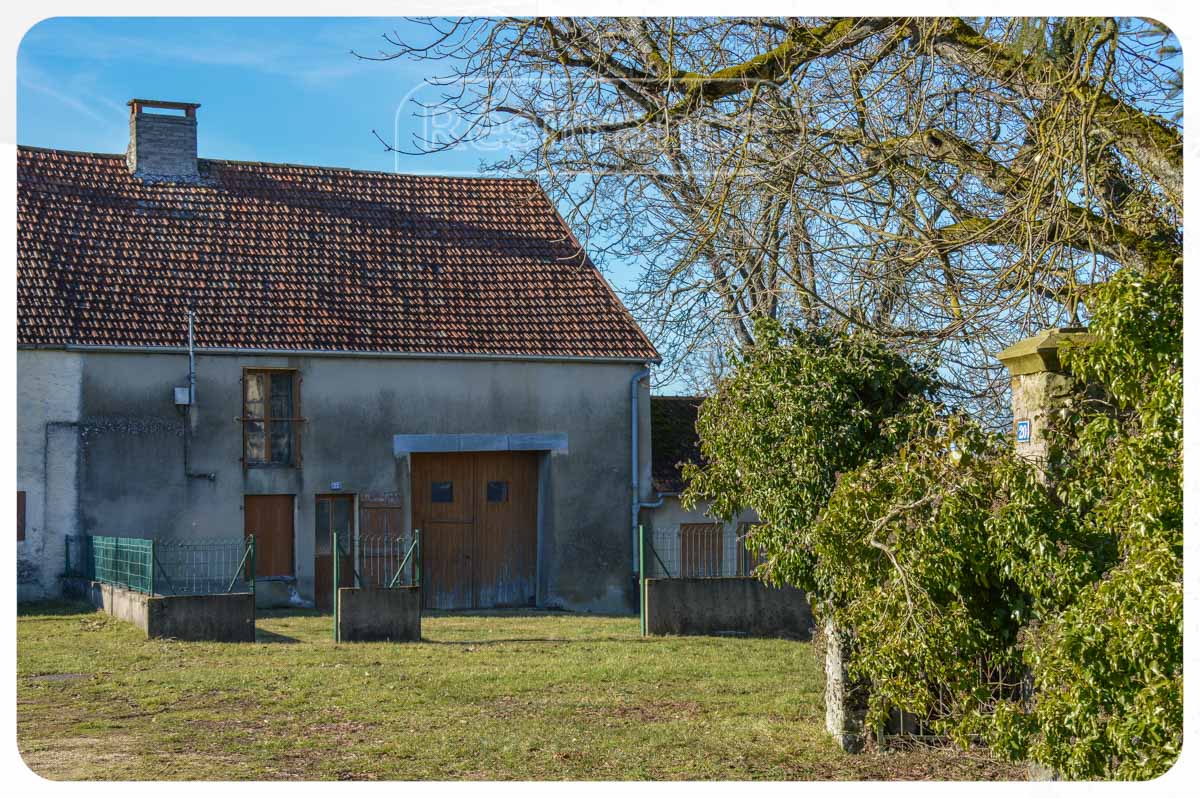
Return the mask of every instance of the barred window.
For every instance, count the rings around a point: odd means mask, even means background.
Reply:
[[[250,465],[298,466],[300,461],[299,410],[299,376],[295,370],[246,370],[243,375],[244,394],[243,417],[244,463]]]

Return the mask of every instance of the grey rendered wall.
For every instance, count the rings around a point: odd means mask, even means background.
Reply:
[[[235,593],[183,596],[165,596],[149,595],[110,584],[73,578],[63,580],[63,594],[84,600],[106,613],[135,625],[151,638],[170,638],[190,641],[255,642],[255,616],[254,595],[250,593]]]
[[[805,592],[793,587],[773,588],[754,578],[646,579],[646,627],[649,634],[693,635],[740,634],[751,636],[783,636],[809,640],[813,626],[813,617]]]
[[[242,537],[242,497],[247,494],[295,494],[296,574],[301,595],[313,596],[314,497],[340,481],[344,493],[396,498],[409,508],[408,457],[392,455],[394,434],[566,432],[569,451],[543,455],[539,601],[546,606],[618,612],[636,609],[630,528],[629,380],[639,364],[215,355],[197,355],[197,407],[193,417],[191,471],[216,473],[215,482],[183,475],[184,418],[173,405],[172,387],[186,385],[187,355],[89,352],[69,356],[78,366],[79,470],[77,504],[62,496],[63,515],[77,514],[78,532],[155,537]],[[302,432],[302,468],[241,468],[241,376],[243,367],[284,367],[301,371],[301,412],[309,420]],[[36,403],[33,374],[58,374],[64,353],[22,351],[18,378],[21,414]],[[650,484],[648,388],[642,389],[642,486]],[[31,433],[22,428],[22,448]]]
[[[419,587],[398,587],[394,588],[340,588],[337,617],[339,641],[348,642],[390,641],[394,642],[417,641],[421,640],[421,592]]]
[[[77,423],[80,417],[83,364],[81,355],[66,352],[21,350],[17,352],[18,377],[17,448],[17,490],[26,492],[26,539],[17,543],[17,571],[18,601],[33,600],[59,595],[59,578],[64,569],[65,536],[77,529],[77,466],[80,449],[80,435]]]
[[[676,527],[684,523],[712,523],[718,521],[709,515],[710,502],[700,502],[691,510],[684,510],[678,496],[670,495],[663,497],[663,503],[660,507],[644,510],[643,515],[643,522],[657,529],[666,529]],[[739,523],[759,521],[756,512],[748,509],[739,514],[732,524],[735,529]]]

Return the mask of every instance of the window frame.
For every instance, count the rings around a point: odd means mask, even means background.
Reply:
[[[242,415],[238,418],[242,428],[242,451],[241,460],[244,468],[300,468],[302,464],[302,428],[307,419],[303,417],[301,406],[301,388],[303,380],[299,369],[284,367],[243,367],[241,381]],[[270,412],[270,383],[275,375],[290,374],[292,381],[292,415],[285,418],[273,418]],[[272,421],[292,423],[293,439],[292,461],[288,463],[271,463],[271,444],[270,425]],[[247,378],[253,375],[264,375],[266,384],[263,402],[263,414],[261,418],[248,416],[246,396]],[[248,423],[261,423],[263,427],[264,445],[264,461],[249,461],[248,456]]]

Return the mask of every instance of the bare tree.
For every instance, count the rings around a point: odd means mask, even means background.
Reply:
[[[526,143],[491,168],[539,177],[598,260],[635,263],[641,277],[625,298],[674,366],[665,376],[711,372],[714,346],[753,344],[755,317],[777,317],[805,326],[833,325],[873,330],[941,366],[949,397],[999,421],[1005,417],[1004,379],[993,354],[1025,332],[1086,317],[1086,288],[1117,269],[1181,257],[1182,155],[1180,75],[1173,36],[1154,22],[1131,19],[671,18],[424,19],[430,36],[420,43],[388,35],[388,49],[373,58],[440,62],[440,94],[425,112],[454,119],[447,134],[412,142],[422,152],[466,145],[503,132],[524,134]]]

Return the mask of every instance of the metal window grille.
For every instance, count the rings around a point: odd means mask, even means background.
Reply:
[[[761,553],[746,548],[746,534],[753,525],[746,523],[736,525],[715,523],[686,524],[646,530],[645,574],[646,578],[693,578],[750,577],[763,559]]]

